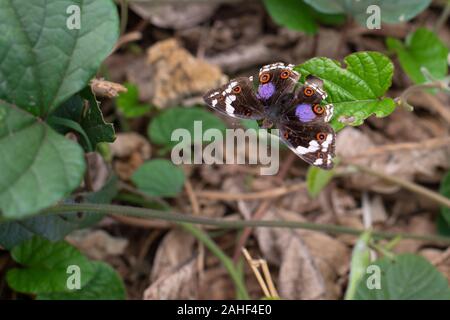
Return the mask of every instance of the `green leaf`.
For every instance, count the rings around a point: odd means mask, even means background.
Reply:
[[[311,8],[311,7],[300,0],[286,0],[282,1],[276,0],[264,0],[265,7],[272,18],[279,25],[295,30],[304,31],[305,33],[314,34],[317,30],[317,25],[316,20],[324,23],[333,24],[341,23],[346,19],[340,15],[330,15],[317,12]]]
[[[333,178],[335,174],[335,170],[323,170],[317,167],[310,166],[307,173],[307,189],[309,193],[312,197],[316,197],[326,186]]]
[[[416,83],[423,83],[427,80],[421,70],[422,67],[426,68],[430,73],[433,76],[438,79],[444,78],[448,72],[448,64],[447,59],[449,52],[448,48],[439,38],[435,33],[425,28],[420,28],[407,36],[405,43],[393,38],[387,38],[386,43],[388,48],[396,53],[398,57],[401,66],[407,75]]]
[[[361,25],[365,26],[367,20],[372,14],[372,12],[367,13],[367,8],[372,5],[377,5],[380,9],[380,17],[383,22],[390,23],[398,23],[409,20],[413,18],[428,7],[432,0],[357,0],[303,0],[320,12],[331,14],[345,14],[353,16]]]
[[[377,52],[358,52],[347,56],[344,60],[346,68],[342,68],[339,62],[323,57],[319,57],[311,59],[296,67],[296,70],[301,72],[305,76],[311,74],[319,77],[324,80],[324,87],[328,94],[327,102],[334,104],[334,114],[331,124],[336,131],[340,130],[347,124],[355,126],[361,125],[365,119],[374,114],[378,117],[385,117],[394,111],[395,107],[395,103],[393,99],[384,96],[386,92],[391,85],[394,67],[389,58],[382,54]]]
[[[183,170],[173,164],[169,160],[161,159],[154,159],[146,162],[137,169],[132,176],[133,183],[142,191],[147,193],[152,196],[162,196],[169,197],[176,196],[183,188],[185,177]]]
[[[0,223],[0,245],[7,249],[10,249],[26,240],[30,239],[34,236],[37,235],[52,241],[62,240],[65,236],[74,230],[87,227],[96,223],[104,216],[102,214],[94,213],[79,213],[75,212],[60,214],[42,215],[22,220]],[[117,185],[118,180],[116,176],[112,176],[101,190],[83,195],[80,201],[80,195],[76,196],[78,202],[99,203],[110,203],[118,192]],[[74,199],[71,198],[64,202],[75,203]]]
[[[38,300],[117,300],[124,300],[126,296],[124,284],[123,284],[122,280],[114,269],[106,263],[100,262],[92,262],[95,272],[91,280],[83,287],[79,290],[75,290],[68,292],[60,292],[44,293],[36,295]]]
[[[113,124],[105,122],[97,100],[89,87],[87,87],[78,94],[73,96],[59,107],[48,119],[49,124],[59,132],[64,134],[70,131],[75,131],[81,134],[82,138],[79,142],[87,152],[91,152],[95,150],[96,146],[100,143],[105,142],[114,142],[115,138],[115,133]]]
[[[12,249],[11,254],[14,260],[26,268],[16,268],[9,270],[6,277],[9,286],[16,291],[26,293],[66,292],[70,290],[67,286],[67,281],[70,274],[66,273],[69,266],[75,265],[80,268],[80,283],[82,288],[91,280],[95,273],[95,269],[93,264],[75,248],[63,241],[53,243],[45,239],[37,237],[33,237]]]
[[[139,101],[139,97],[138,88],[136,85],[129,83],[125,83],[125,87],[129,90],[126,92],[122,93],[117,97],[116,102],[118,108],[121,112],[126,118],[131,118],[138,117],[142,116],[150,111],[151,106],[146,104],[141,104]]]
[[[80,185],[85,169],[85,163],[83,151],[79,145],[65,138],[57,133],[46,124],[28,113],[13,106],[0,101],[0,170],[1,174],[0,185],[0,207],[3,217],[15,219],[29,216],[55,203]]]
[[[371,240],[371,234],[369,231],[365,231],[358,239],[353,249],[350,267],[350,273],[346,292],[345,297],[346,300],[353,300],[355,295],[356,289],[359,283],[363,277],[370,263],[370,249],[369,244]]]
[[[380,283],[381,289],[368,289],[367,282],[368,277],[373,277],[375,273],[364,275],[357,288],[355,299],[360,300],[418,300],[422,299],[433,300],[446,300],[450,299],[450,289],[446,278],[430,263],[424,258],[420,256],[411,254],[403,254],[396,257],[394,261],[387,258],[379,259],[372,264],[380,267],[381,273]]]
[[[112,0],[62,0],[58,1],[38,0],[0,0],[0,36],[0,73],[2,80],[0,84],[0,99],[4,99],[19,106],[36,115],[45,116],[51,111],[74,94],[84,88],[86,84],[94,75],[100,64],[108,55],[111,51],[118,38],[118,16],[116,6]],[[67,13],[68,8],[73,5],[77,5],[80,9],[80,29],[69,29],[67,25],[71,15]]]
[[[105,142],[111,143],[115,141],[115,133],[113,124],[105,122],[97,100],[95,96],[92,92],[90,87],[86,87],[81,93],[81,96],[89,103],[83,111],[82,117],[80,123],[83,128],[87,134],[94,148],[98,143]]]
[[[215,128],[225,132],[226,128],[224,122],[215,115],[202,108],[196,107],[190,108],[177,107],[173,108],[167,109],[155,117],[151,122],[148,128],[148,135],[154,143],[164,146],[169,149],[180,142],[171,140],[172,133],[177,129],[187,129],[192,138],[189,144],[202,141],[203,137],[194,133],[194,121],[201,121],[201,127],[203,132],[211,128]]]

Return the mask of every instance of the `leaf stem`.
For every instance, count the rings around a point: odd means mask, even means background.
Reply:
[[[358,236],[365,231],[343,226],[305,222],[276,220],[237,220],[233,221],[219,218],[211,218],[172,212],[126,206],[104,204],[100,204],[78,203],[80,204],[58,204],[43,211],[43,214],[58,214],[68,212],[95,212],[99,213],[125,215],[151,219],[158,219],[180,223],[184,222],[196,224],[218,226],[222,228],[235,229],[239,229],[247,227],[271,227],[297,229],[303,229],[327,232],[335,234],[349,234]],[[375,231],[372,233],[375,238],[391,239],[400,236],[406,239],[411,239],[435,242],[450,243],[450,237],[436,235],[386,232]]]

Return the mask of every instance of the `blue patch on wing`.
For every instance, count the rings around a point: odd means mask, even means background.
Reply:
[[[297,105],[295,110],[295,114],[299,119],[302,122],[308,122],[313,120],[316,116],[314,112],[311,104],[300,104],[298,105]]]
[[[259,85],[257,94],[258,98],[265,100],[267,100],[274,94],[275,90],[275,86],[270,82],[265,84]]]

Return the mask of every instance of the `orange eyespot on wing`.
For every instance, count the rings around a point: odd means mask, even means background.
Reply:
[[[289,70],[285,70],[281,72],[280,77],[281,79],[285,79],[289,78],[290,74],[291,74]]]
[[[320,132],[318,134],[317,132],[316,138],[319,142],[323,142],[326,139],[327,135],[326,133]]]
[[[313,112],[319,115],[324,113],[325,112],[325,108],[319,104],[314,104],[313,108]]]
[[[310,97],[314,95],[315,91],[314,89],[310,87],[306,87],[304,90],[304,92],[305,96]]]
[[[269,82],[269,81],[271,77],[269,73],[262,73],[259,78],[260,82],[263,84]]]

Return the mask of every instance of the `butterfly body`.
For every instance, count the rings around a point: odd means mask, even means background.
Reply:
[[[293,69],[293,65],[287,65],[283,63],[275,63],[264,66],[260,69],[258,78],[255,82],[254,77],[242,77],[234,79],[221,87],[205,93],[204,100],[209,106],[217,111],[235,118],[261,120],[263,128],[278,128],[280,132],[280,138],[285,144],[306,162],[324,169],[331,169],[333,165],[333,160],[335,149],[335,132],[328,123],[333,115],[333,108],[331,104],[323,105],[322,101],[326,98],[326,93],[323,89],[323,80],[313,76],[308,76],[303,86],[298,85],[300,74]]]

